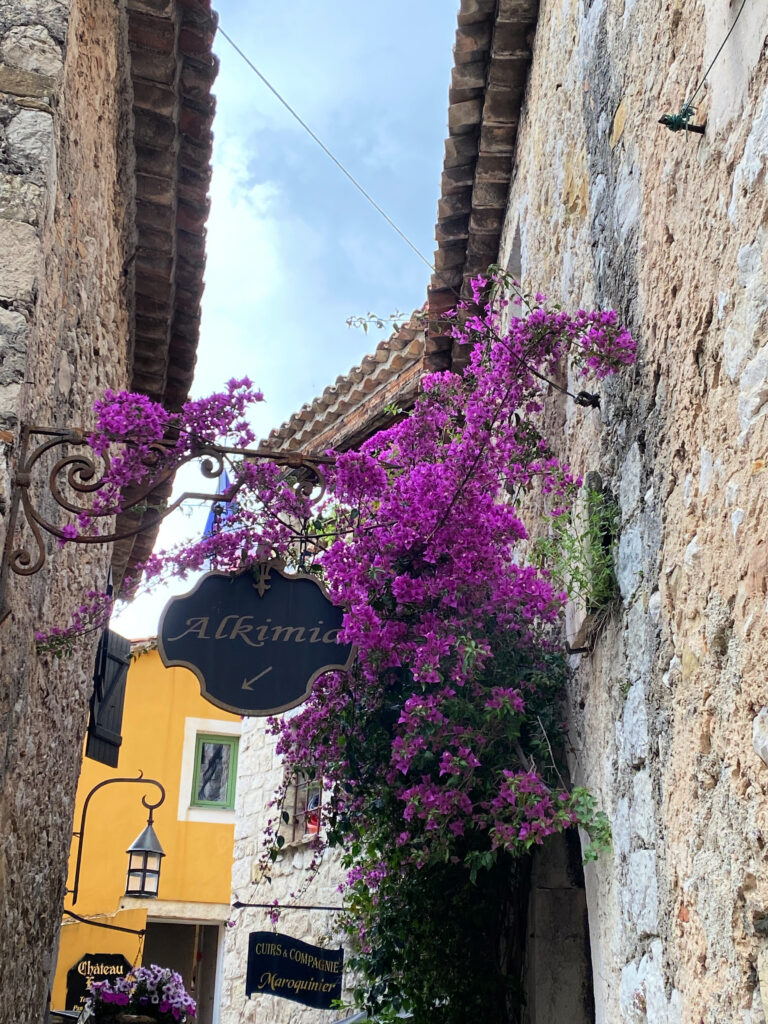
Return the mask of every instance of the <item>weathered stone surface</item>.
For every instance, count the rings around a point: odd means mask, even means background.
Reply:
[[[51,78],[15,67],[0,63],[0,93],[7,93],[17,97],[31,97],[46,98],[50,96],[53,87],[53,83]]]
[[[25,373],[29,330],[26,318],[21,314],[0,308],[0,386],[17,385],[23,381]]]
[[[6,130],[8,153],[11,160],[20,167],[22,171],[31,175],[31,180],[42,182],[49,174],[54,155],[53,142],[53,120],[51,115],[41,111],[31,110],[21,110],[11,121]]]
[[[621,596],[625,601],[629,601],[640,583],[643,570],[643,546],[642,527],[639,522],[635,521],[629,525],[622,528],[619,539],[617,562],[617,578]]]
[[[656,817],[652,793],[652,781],[649,770],[637,772],[632,781],[632,796],[630,820],[630,825],[633,838],[646,847],[653,847],[655,840],[655,821]]]
[[[5,0],[0,6],[0,37],[4,75],[11,75],[19,95],[0,97],[0,427],[16,432],[18,421],[68,425],[84,423],[96,392],[128,385],[130,315],[128,285],[123,269],[131,236],[132,201],[125,169],[129,164],[129,90],[119,88],[127,55],[122,48],[120,7],[105,0],[78,0],[76,16],[83,31],[70,37],[67,61],[48,113],[33,106],[45,106],[41,76],[25,67],[8,68],[10,56],[31,68],[55,68],[53,41],[64,42],[71,6],[66,0]],[[93,643],[86,640],[74,658],[59,661],[35,652],[34,630],[66,623],[87,589],[102,587],[108,575],[109,550],[60,551],[52,544],[47,566],[35,576],[10,581],[11,614],[0,626],[0,924],[3,950],[13,949],[13,956],[0,955],[1,1020],[40,1021],[46,1016],[50,971],[59,927],[72,825],[73,804],[92,677]],[[0,495],[8,495],[8,479],[18,454],[16,447],[3,443],[0,458]],[[6,519],[0,513],[0,545],[5,540]],[[58,156],[58,174],[54,173],[54,146]]]
[[[15,27],[39,25],[45,28],[56,41],[62,44],[65,40],[70,10],[70,6],[67,0],[4,0],[0,13],[0,38]]]
[[[0,302],[29,304],[32,299],[39,267],[41,250],[38,235],[31,225],[0,219]]]
[[[0,42],[0,60],[14,67],[52,78],[60,73],[63,66],[61,48],[42,24],[17,26],[10,29]]]
[[[768,873],[764,857],[767,733],[768,587],[762,541],[768,506],[764,477],[768,438],[768,362],[768,268],[764,194],[768,152],[768,67],[757,53],[768,32],[768,10],[746,9],[714,67],[697,120],[707,122],[706,136],[698,141],[648,129],[647,111],[677,110],[686,88],[680,54],[697,44],[707,67],[737,12],[716,0],[658,8],[642,0],[572,4],[543,0],[539,15],[535,52],[515,156],[501,264],[510,260],[517,225],[525,225],[518,257],[524,290],[540,290],[566,307],[611,306],[629,321],[640,347],[637,369],[602,387],[600,416],[554,401],[546,423],[557,450],[580,474],[597,471],[623,512],[615,561],[623,605],[576,668],[569,701],[573,770],[613,811],[614,851],[588,875],[597,1021],[666,1024],[763,1024],[763,1011],[754,969],[764,939],[745,926],[752,908],[768,907]],[[582,182],[572,168],[583,148],[586,209],[574,215]],[[721,616],[710,600],[719,594]]]
[[[261,839],[270,811],[268,804],[283,781],[282,759],[275,753],[275,738],[267,734],[264,719],[244,719],[238,758],[238,782],[233,875],[233,894],[248,892],[250,903],[278,899],[282,904],[292,902],[289,894],[304,885],[313,858],[310,845],[302,839],[287,843],[271,868],[272,882],[268,883],[258,870]],[[244,1006],[243,991],[247,961],[248,932],[264,928],[264,914],[259,910],[246,909],[239,912],[236,928],[227,930],[224,939],[223,977],[220,1019],[228,1024],[241,1020],[250,1024],[267,1019],[278,1024],[294,1024],[296,1014],[289,1001],[256,994]],[[290,934],[313,944],[338,946],[342,939],[323,910],[292,911],[290,922]],[[326,851],[311,890],[313,904],[334,906],[339,904],[338,884],[343,875],[337,851]],[[304,1010],[304,1019],[319,1021],[326,1011]],[[352,980],[345,971],[345,994],[350,996]]]
[[[0,173],[0,219],[15,220],[39,227],[43,218],[46,199],[46,193],[43,188],[25,179],[23,175],[5,174]]]

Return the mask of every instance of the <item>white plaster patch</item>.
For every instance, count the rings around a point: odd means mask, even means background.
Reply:
[[[689,508],[692,501],[693,493],[693,473],[688,473],[684,479],[683,492],[684,508]]]
[[[713,468],[713,457],[711,452],[703,446],[700,452],[699,496],[702,497],[708,493],[711,485]]]
[[[764,764],[768,767],[768,707],[763,707],[753,721],[752,738],[753,748]]]
[[[651,850],[637,850],[631,854],[629,860],[627,886],[623,893],[625,909],[627,917],[639,936],[655,935],[658,930],[658,889],[656,873],[656,853]]]
[[[750,429],[758,419],[762,418],[765,414],[768,401],[768,346],[764,346],[751,361],[749,361],[741,374],[739,381],[738,413],[742,432],[739,439],[743,445]]]
[[[623,19],[624,27],[626,27],[629,19],[631,15],[632,11],[636,4],[636,0],[625,0],[624,9]]]
[[[630,815],[630,827],[632,836],[648,847],[653,846],[656,831],[652,790],[652,782],[650,774],[646,769],[635,774],[632,783],[632,799]]]
[[[592,211],[600,210],[602,202],[607,186],[607,180],[604,174],[598,172],[595,177],[594,181],[590,190],[590,202]]]
[[[726,487],[725,492],[725,504],[726,508],[732,507],[735,503],[737,499],[740,485],[734,482],[729,482]]]
[[[746,514],[742,508],[736,508],[731,515],[731,523],[734,539],[736,539],[738,530],[740,526],[743,522]]]
[[[672,683],[679,674],[682,666],[680,658],[675,654],[670,661],[667,670],[662,676],[662,682],[667,688],[671,688]]]
[[[745,288],[754,274],[759,271],[761,260],[761,248],[758,239],[749,244],[742,246],[737,255],[737,266],[739,271],[738,282]]]
[[[622,529],[619,541],[617,559],[617,579],[621,595],[625,602],[629,600],[637,588],[642,567],[642,530],[639,522]]]
[[[60,394],[69,399],[72,386],[73,378],[72,368],[67,353],[62,350],[60,354],[59,362],[56,379],[56,385]]]
[[[638,180],[631,169],[619,175],[615,192],[615,216],[617,228],[621,241],[625,240],[630,230],[636,226],[639,220],[642,201],[640,188]]]
[[[632,682],[650,675],[652,664],[652,646],[646,643],[646,635],[647,615],[642,602],[637,600],[632,606],[627,615],[627,627],[625,633],[625,645],[628,679]]]
[[[682,995],[677,989],[673,989],[671,993],[668,1008],[668,1024],[681,1024],[682,1020]]]
[[[686,567],[691,568],[698,559],[701,553],[701,548],[698,539],[698,534],[696,534],[686,547],[683,560]]]
[[[621,473],[621,481],[619,489],[619,502],[623,520],[627,519],[639,504],[642,480],[642,457],[639,447],[636,442],[631,447],[622,464]]]
[[[620,983],[619,1000],[622,1021],[632,1022],[632,1024],[644,1024],[647,1020],[646,1011],[645,978],[642,969],[642,961],[632,961],[622,968]]]
[[[612,835],[612,844],[616,860],[626,859],[629,855],[630,847],[630,828],[629,801],[625,796],[618,800],[614,817],[611,823]]]
[[[649,748],[648,723],[643,680],[639,680],[630,686],[624,706],[624,712],[621,720],[617,724],[617,737],[621,761],[637,766],[643,763],[647,757]]]
[[[768,155],[768,92],[766,92],[763,101],[762,109],[754,119],[742,158],[734,171],[732,194],[728,215],[733,224],[738,224],[740,204],[749,202],[749,192],[764,169],[765,160]]]

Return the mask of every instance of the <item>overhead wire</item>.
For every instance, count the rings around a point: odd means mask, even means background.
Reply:
[[[456,297],[458,301],[463,300],[461,294],[419,249],[327,146],[234,40],[217,21],[216,30],[228,43],[267,88],[366,200],[384,219],[416,255],[443,283]],[[577,396],[572,394],[568,389],[534,371],[530,371],[559,391],[573,398],[579,405],[599,407],[599,401],[595,396],[583,391]]]
[[[691,118],[695,115],[696,108],[693,102],[706,81],[709,74],[735,28],[738,21],[746,4],[746,0],[742,0],[741,5],[728,31],[716,52],[713,58],[690,98],[685,100],[678,114],[664,114],[658,121],[673,132],[685,131],[704,135],[706,126],[691,124]]]
[[[427,267],[437,274],[435,267],[354,176],[331,151],[291,105],[271,83],[247,55],[219,24],[216,30],[228,43],[297,122],[308,134],[365,199],[384,219]]]
[[[693,101],[702,87],[719,56],[731,35],[737,23],[746,4],[746,0],[742,0],[739,10],[729,30],[713,58],[710,64],[690,98],[687,102],[687,105],[693,107]]]

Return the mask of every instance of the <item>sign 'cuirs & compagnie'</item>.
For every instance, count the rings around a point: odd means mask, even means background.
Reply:
[[[185,666],[198,676],[203,696],[221,708],[246,716],[269,715],[288,710],[306,700],[315,679],[325,671],[348,668],[354,657],[353,647],[337,642],[344,612],[330,601],[319,581],[305,574],[290,575],[273,563],[265,563],[235,576],[217,571],[206,574],[188,594],[171,599],[160,619],[158,646],[164,666]]]
[[[342,948],[332,950],[312,945],[283,934],[270,932],[254,932],[249,935],[248,959],[246,981],[246,996],[259,993],[283,997],[318,1009],[331,1009],[333,1002],[341,998],[344,953]]]

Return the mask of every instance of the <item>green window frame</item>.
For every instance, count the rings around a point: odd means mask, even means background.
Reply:
[[[233,810],[235,803],[235,794],[237,773],[238,737],[232,736],[202,733],[198,733],[196,737],[193,782],[190,806]],[[214,798],[205,798],[204,789],[211,786],[217,794]],[[226,771],[226,779],[219,777]]]

